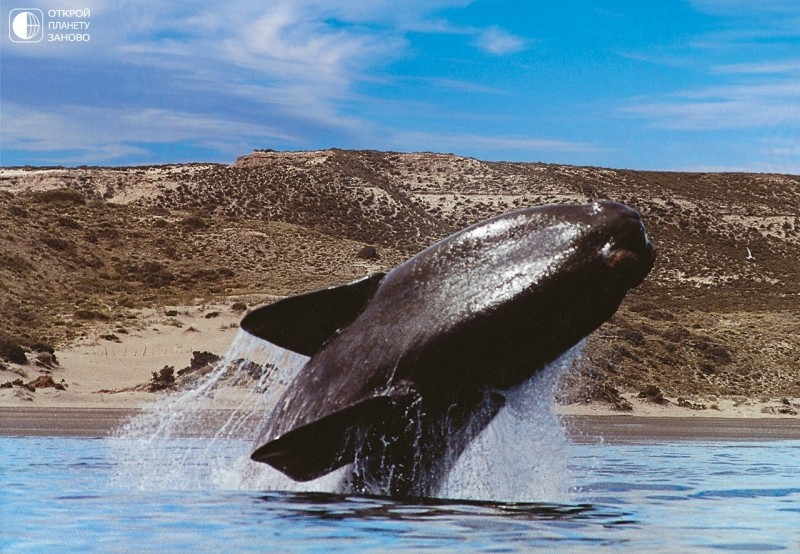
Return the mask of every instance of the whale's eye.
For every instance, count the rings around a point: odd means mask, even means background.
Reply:
[[[614,240],[610,240],[598,251],[607,267],[614,268],[627,261],[636,258],[636,253],[629,249],[615,245]]]

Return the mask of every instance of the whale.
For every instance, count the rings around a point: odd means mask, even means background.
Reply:
[[[653,267],[657,251],[648,237],[638,211],[613,201],[595,201],[585,204],[559,204],[525,208],[476,223],[436,243],[387,272],[372,274],[349,283],[288,297],[250,311],[239,324],[245,332],[309,358],[282,393],[261,429],[250,459],[270,465],[295,481],[309,481],[346,466],[343,491],[406,498],[432,496],[469,443],[489,424],[505,404],[504,392],[526,381],[611,318],[628,292],[642,282]]]

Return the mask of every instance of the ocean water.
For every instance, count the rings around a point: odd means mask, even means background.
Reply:
[[[309,483],[295,483],[269,467],[249,461],[249,453],[260,443],[259,432],[281,393],[303,365],[305,357],[272,348],[243,335],[236,339],[225,359],[187,391],[161,398],[107,438],[0,437],[0,552],[255,552],[516,551],[579,552],[772,551],[800,552],[800,441],[634,442],[622,444],[571,442],[550,409],[554,385],[582,350],[576,348],[528,382],[507,393],[507,405],[464,452],[432,499],[411,502],[350,494],[342,485],[343,470]]]
[[[408,503],[377,497],[361,497],[319,492],[291,492],[234,488],[223,480],[142,489],[139,482],[119,482],[118,444],[106,439],[31,437],[0,437],[0,552],[171,552],[175,551],[230,552],[426,551],[435,552],[472,551],[505,552],[537,550],[555,552],[800,551],[800,441],[738,443],[692,442],[609,445],[570,444],[565,451],[566,467],[572,483],[560,502],[539,501],[513,502],[437,499]],[[202,461],[207,439],[193,438],[156,447],[193,452]],[[232,455],[249,446],[248,441],[225,439]],[[211,475],[210,467],[199,467],[194,475]],[[522,487],[530,476],[517,475]]]

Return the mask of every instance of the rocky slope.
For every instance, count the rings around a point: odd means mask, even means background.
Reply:
[[[134,307],[163,305],[201,297],[241,297],[251,303],[348,279],[396,264],[436,240],[472,222],[519,207],[606,197],[627,203],[642,212],[650,235],[659,248],[659,259],[647,282],[631,294],[618,315],[590,339],[581,367],[568,387],[572,399],[591,393],[601,397],[612,387],[635,392],[653,384],[669,395],[800,396],[800,176],[647,172],[542,164],[490,163],[452,155],[329,150],[316,152],[254,152],[229,166],[208,164],[123,168],[0,168],[0,341],[29,348],[66,342],[96,326],[124,321]],[[357,255],[366,244],[376,246],[379,258],[364,259]]]

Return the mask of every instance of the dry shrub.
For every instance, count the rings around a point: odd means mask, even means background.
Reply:
[[[74,317],[78,319],[87,320],[92,320],[107,321],[112,318],[107,314],[98,310],[88,309],[79,309],[74,312]]]
[[[29,261],[18,254],[14,253],[0,252],[0,267],[6,268],[16,272],[20,272],[29,270],[33,268],[33,266]]]
[[[68,241],[59,237],[53,236],[47,236],[42,238],[42,242],[47,246],[52,249],[61,252],[66,251],[74,248],[74,245]]]
[[[29,218],[29,212],[24,208],[20,206],[15,205],[11,205],[8,209],[10,214],[21,218]]]
[[[34,192],[31,196],[34,202],[41,203],[65,203],[77,205],[85,205],[86,201],[85,197],[78,191],[68,188],[59,188],[50,190]]]
[[[181,221],[181,225],[191,230],[202,230],[208,228],[209,226],[208,222],[202,216],[195,214],[185,218]]]
[[[70,217],[66,216],[59,216],[57,219],[57,223],[61,226],[72,229],[80,229],[80,223]]]
[[[27,364],[28,361],[25,352],[21,346],[7,336],[0,336],[0,359],[4,360],[8,362],[22,365]]]
[[[152,377],[146,388],[150,392],[155,392],[175,387],[175,371],[173,366],[165,366],[158,372],[152,372]]]

